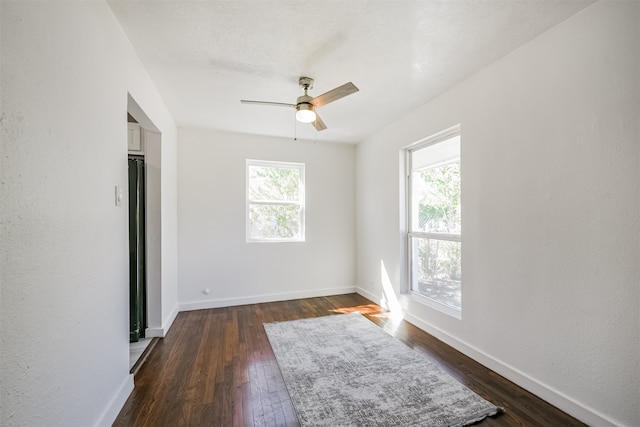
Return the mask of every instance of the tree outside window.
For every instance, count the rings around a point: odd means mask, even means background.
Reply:
[[[247,241],[266,242],[297,242],[304,241],[304,164],[247,160]]]
[[[408,162],[410,166],[408,207],[410,219],[408,237],[409,242],[410,284],[411,291],[455,310],[461,310],[462,295],[461,290],[461,201],[460,156],[459,146],[461,137],[458,132],[443,138],[438,138],[407,150]]]

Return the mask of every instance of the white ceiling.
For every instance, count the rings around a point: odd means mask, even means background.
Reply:
[[[356,143],[434,97],[592,3],[580,0],[412,0],[332,0],[316,1],[290,0],[168,1],[146,0],[107,0],[128,36],[179,126],[207,128],[236,132],[293,138],[296,133],[299,139]],[[295,124],[294,109],[240,104],[240,99],[293,103],[302,92],[297,83],[300,75],[315,78],[315,87],[309,94],[316,96],[349,81],[353,82],[361,91],[318,109],[328,129],[319,133],[309,124]]]

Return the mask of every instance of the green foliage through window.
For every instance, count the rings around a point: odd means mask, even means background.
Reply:
[[[459,235],[461,227],[460,196],[460,162],[457,161],[428,169],[415,174],[414,180],[418,180],[417,186],[419,196],[418,215],[418,229],[429,232],[439,232]]]
[[[259,166],[250,166],[250,176],[249,199],[256,201],[299,201],[300,197],[300,169],[296,168]]]
[[[461,228],[461,202],[460,135],[456,133],[449,137],[408,151],[410,170],[410,191],[407,208],[411,211],[408,237],[410,245],[411,290],[432,300],[457,310],[461,310],[461,265],[462,257]]]
[[[304,241],[304,165],[275,162],[255,161],[247,160],[247,241]]]

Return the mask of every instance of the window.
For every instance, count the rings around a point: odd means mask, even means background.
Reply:
[[[435,136],[407,149],[408,190],[407,194],[409,271],[411,292],[427,299],[429,305],[455,315],[461,312],[461,219],[460,130],[456,128]]]
[[[304,225],[304,164],[266,161],[246,160],[247,181],[246,198],[246,238],[248,242],[299,242],[305,240]]]

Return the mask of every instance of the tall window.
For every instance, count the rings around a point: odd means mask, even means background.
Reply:
[[[304,225],[304,164],[266,161],[246,160],[246,167],[247,178],[246,183],[247,187],[246,192],[247,201],[246,206],[246,235],[247,241],[263,242],[299,242],[305,240]]]
[[[408,226],[410,288],[412,292],[424,297],[430,301],[458,312],[461,310],[461,248],[462,242],[461,229],[460,130],[456,129],[433,137],[407,150],[408,182]]]

